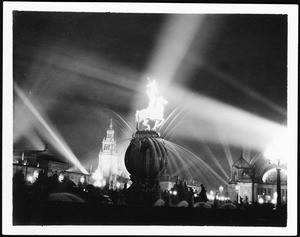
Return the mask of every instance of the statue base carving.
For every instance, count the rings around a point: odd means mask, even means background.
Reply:
[[[146,179],[144,180],[132,175],[130,177],[133,182],[133,184],[126,190],[125,195],[125,199],[127,204],[134,205],[142,205],[153,206],[156,201],[161,198],[162,189],[161,189],[158,181],[148,180]]]

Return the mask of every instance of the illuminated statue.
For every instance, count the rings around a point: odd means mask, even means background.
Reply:
[[[136,113],[136,127],[138,131],[139,129],[139,124],[142,123],[147,128],[144,130],[151,130],[155,131],[161,126],[164,121],[163,114],[164,110],[164,106],[168,103],[163,97],[159,96],[159,95],[155,80],[151,81],[150,81],[148,77],[149,84],[147,86],[147,91],[146,91],[149,98],[149,104],[147,108],[142,110],[137,110]],[[154,122],[154,124],[152,128],[151,129],[150,122],[150,121]]]

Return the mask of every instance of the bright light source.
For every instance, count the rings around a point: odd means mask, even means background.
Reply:
[[[94,186],[97,187],[101,187],[102,186],[102,182],[100,180],[96,180],[96,182],[94,182]]]
[[[60,174],[58,178],[59,182],[62,182],[64,179],[64,175],[62,174]]]
[[[209,194],[208,193],[207,197],[209,200],[213,200],[214,198],[214,196]]]
[[[210,191],[210,195],[212,195],[213,197],[214,193],[213,191],[212,191]]]
[[[220,186],[219,189],[220,192],[222,192],[224,188],[222,187],[224,186]]]
[[[103,179],[103,175],[102,174],[99,170],[98,168],[92,175],[92,178],[95,180],[102,180]]]
[[[194,197],[197,197],[199,195],[195,194],[194,193]]]
[[[117,182],[116,185],[117,188],[120,188],[120,184],[121,186],[120,182]]]
[[[258,200],[259,203],[262,204],[264,203],[264,199],[260,197]]]
[[[35,182],[34,181],[34,177],[30,175],[27,176],[27,181],[31,183]]]
[[[286,135],[284,133],[280,138],[274,139],[272,142],[267,148],[264,154],[265,157],[270,160],[270,162],[279,166],[281,162],[285,163],[287,162],[287,158],[288,146],[288,140]]]
[[[36,180],[38,178],[39,174],[38,170],[35,170],[33,174],[33,176]]]
[[[271,203],[276,204],[277,203],[276,199],[272,199],[271,202]]]
[[[177,195],[177,191],[175,189],[173,192],[173,195]]]
[[[14,84],[14,90],[15,90],[17,94],[23,102],[32,113],[35,117],[43,126],[48,132],[50,135],[49,139],[50,138],[54,140],[55,142],[53,145],[65,156],[80,169],[83,173],[88,174],[88,173],[85,168],[81,165],[79,161],[70,149],[64,140],[61,136],[55,128],[54,130],[54,126],[50,124],[50,121],[46,121],[45,119],[32,103],[18,86],[15,82]]]
[[[149,98],[149,104],[147,108],[142,110],[137,110],[136,113],[136,120],[137,128],[138,128],[140,123],[147,127],[146,130],[153,130],[155,131],[161,126],[165,119],[163,117],[164,110],[164,106],[169,102],[159,95],[159,94],[155,80],[151,81],[148,79],[149,80],[149,84],[147,84],[147,94]],[[151,129],[150,123],[149,125],[150,120],[155,122],[154,126]]]
[[[84,183],[85,179],[85,177],[83,175],[80,179],[80,182],[83,183]]]

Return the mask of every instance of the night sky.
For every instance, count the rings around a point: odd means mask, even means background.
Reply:
[[[85,164],[96,166],[101,143],[108,127],[110,118],[114,118],[117,140],[131,137],[130,131],[121,132],[127,127],[114,115],[115,111],[134,128],[134,110],[147,107],[147,98],[145,94],[147,76],[157,80],[158,84],[163,82],[164,78],[157,78],[148,71],[152,54],[160,54],[157,45],[164,28],[170,17],[180,17],[166,14],[87,13],[31,12],[16,11],[13,15],[13,79],[35,106],[59,132],[76,156]],[[203,95],[279,124],[286,125],[287,93],[287,15],[277,15],[211,14],[203,15],[194,36],[172,78],[171,85],[186,91],[191,95]],[[36,134],[45,143],[49,142],[37,122],[24,112],[20,113],[22,103],[18,103],[19,97],[14,93],[14,149],[43,149],[38,142],[34,144],[30,140],[31,134]],[[173,141],[186,147],[197,154],[201,153],[204,161],[211,162],[199,140],[191,139],[184,141],[175,136]],[[229,166],[221,158],[225,153],[215,144],[207,143],[229,175]],[[166,112],[167,116],[177,104],[168,93],[162,90],[162,94],[169,102]],[[231,147],[233,161],[239,158],[241,147]],[[248,151],[248,160],[256,154]],[[171,44],[175,39],[171,37],[167,39]],[[215,117],[221,116],[216,108]],[[174,56],[170,52],[170,60]],[[191,14],[184,17],[193,17]]]

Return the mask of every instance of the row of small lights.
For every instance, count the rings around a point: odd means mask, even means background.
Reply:
[[[96,187],[100,187],[100,188],[105,186],[107,183],[108,182],[104,179],[102,180],[97,180],[94,182],[94,186]],[[116,183],[116,187],[118,190],[121,186],[121,183],[119,182]],[[130,185],[128,183],[127,189]]]
[[[230,200],[230,198],[228,197],[220,196],[216,196],[216,199],[219,200],[223,201]],[[214,200],[215,196],[214,198],[213,193],[211,190],[210,194],[207,195],[207,198],[210,200]],[[175,190],[171,191],[173,190],[169,190],[169,194],[176,196],[177,195],[177,191]],[[197,195],[195,192],[194,197],[198,197],[198,193]]]
[[[27,177],[27,181],[31,183],[34,183],[38,177],[39,175],[38,170],[34,171],[33,175],[28,175]],[[101,182],[101,180],[97,180],[94,184],[95,187],[103,187],[106,185],[106,181],[104,178]],[[230,200],[230,198],[228,197],[220,196],[216,196],[216,199],[219,200],[223,201]],[[210,191],[210,194],[206,195],[209,200],[214,200],[213,191]],[[277,193],[275,191],[274,196],[274,197],[271,201],[271,203],[276,204]],[[59,182],[62,182],[64,179],[64,175],[62,174],[60,174],[58,178]],[[177,191],[175,190],[170,190],[169,192],[170,194],[175,196],[177,195]],[[262,204],[265,202],[263,198],[261,196],[258,200],[259,203]],[[84,183],[85,179],[83,175],[80,179],[80,183]],[[119,189],[121,184],[118,181],[116,184],[117,189]],[[193,197],[197,197],[199,195],[195,193]]]
[[[274,192],[273,196],[273,200],[272,198],[271,203],[276,204],[277,202],[277,192]],[[266,201],[261,197],[259,197],[258,201],[261,205],[262,204]]]
[[[26,180],[30,183],[34,183],[38,177],[39,175],[39,173],[36,169],[32,175],[27,175],[27,176]],[[58,181],[61,182],[64,180],[64,175],[62,174],[60,174],[58,178]],[[80,179],[80,182],[83,183],[84,183],[85,179],[85,178],[83,175]]]
[[[260,197],[258,200],[259,204],[263,204],[265,202],[263,198]],[[277,200],[276,202],[276,199],[273,198],[271,201],[272,204],[276,204]]]

